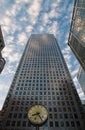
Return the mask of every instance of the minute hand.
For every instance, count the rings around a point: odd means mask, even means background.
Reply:
[[[38,114],[38,115],[42,121],[42,119],[41,116]]]

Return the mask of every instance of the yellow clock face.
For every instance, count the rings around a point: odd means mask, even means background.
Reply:
[[[38,105],[40,104],[36,105],[35,105],[30,108],[28,112],[28,119],[29,119],[31,123],[38,125],[41,125],[42,124],[47,120],[48,116],[48,112],[46,108],[42,105]]]

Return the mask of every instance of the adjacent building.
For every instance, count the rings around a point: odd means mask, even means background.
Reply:
[[[84,70],[85,72],[85,0],[75,0],[74,4],[74,8],[73,11],[71,24],[69,36],[68,43],[74,53],[76,57],[80,63],[82,67]]]
[[[85,100],[82,100],[82,104],[84,112],[84,116],[85,114]]]
[[[3,69],[5,64],[5,60],[2,56],[1,52],[4,47],[5,47],[5,43],[4,42],[2,33],[1,29],[1,25],[0,28],[0,73],[1,73]]]
[[[13,80],[9,90],[8,94],[4,103],[1,115],[2,123],[0,130],[35,130],[35,127],[32,125],[30,123],[27,116],[28,111],[31,106],[37,104],[41,104],[45,106],[47,108],[49,115],[47,122],[41,127],[40,126],[40,130],[85,130],[85,125],[84,127],[85,122],[82,105],[70,75],[66,64],[54,35],[50,34],[32,34],[29,39],[19,64]]]
[[[79,82],[84,93],[85,95],[85,71],[81,68],[83,67],[80,67],[78,73],[77,78]]]

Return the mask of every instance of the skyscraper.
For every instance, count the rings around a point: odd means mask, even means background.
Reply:
[[[0,73],[1,73],[3,69],[5,64],[5,60],[2,56],[1,52],[5,45],[3,38],[2,32],[1,29],[1,25],[0,28]]]
[[[84,70],[85,72],[85,0],[75,0],[74,7],[73,11],[71,24],[69,36],[68,43],[74,53],[76,57],[80,63],[82,67]]]
[[[84,93],[85,95],[85,71],[81,68],[83,67],[80,67],[78,73],[77,78],[79,82]]]
[[[47,122],[41,127],[40,126],[40,130],[84,130],[84,121],[83,108],[82,108],[80,100],[70,75],[64,59],[62,55],[59,47],[57,42],[55,38],[52,34],[32,34],[30,38],[29,39],[24,52],[21,59],[16,72],[12,83],[2,109],[2,125],[0,130],[35,130],[35,127],[31,125],[29,121],[28,120],[27,114],[29,109],[32,105],[38,104],[42,104],[43,105],[47,108],[49,115]]]

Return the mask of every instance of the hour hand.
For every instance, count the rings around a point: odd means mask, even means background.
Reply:
[[[37,112],[37,113],[31,115],[33,116],[41,114]]]

